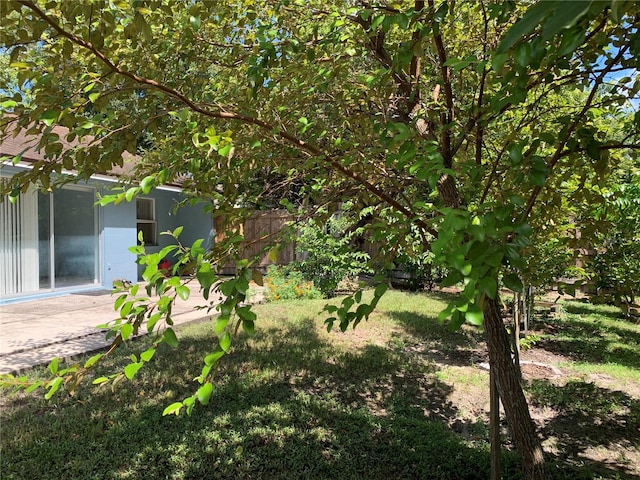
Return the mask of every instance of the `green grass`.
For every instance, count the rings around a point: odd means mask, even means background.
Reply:
[[[2,398],[0,471],[2,479],[128,479],[319,478],[353,479],[370,478],[486,479],[489,474],[488,429],[483,419],[465,420],[451,399],[453,382],[477,385],[487,373],[462,375],[456,366],[470,366],[469,357],[482,335],[471,327],[453,333],[436,321],[435,316],[445,304],[447,296],[410,294],[392,291],[385,296],[374,314],[354,331],[327,333],[320,311],[325,301],[292,301],[257,306],[256,336],[250,339],[242,335],[235,341],[232,354],[223,360],[215,375],[215,387],[209,406],[197,406],[192,416],[162,417],[163,407],[193,393],[204,355],[216,345],[209,322],[188,326],[180,331],[181,342],[177,350],[164,347],[132,381],[105,388],[82,387],[73,398],[62,393],[49,402],[39,397],[20,395]],[[602,477],[593,474],[593,464],[566,466],[560,457],[556,468],[557,478],[615,478],[618,470],[602,465]],[[130,343],[96,370],[96,377],[125,364],[132,353],[139,353],[148,346],[148,339]],[[503,478],[520,478],[516,454],[505,450]],[[610,417],[636,411],[637,404],[620,397],[617,408],[602,413]],[[541,402],[561,402],[563,395],[542,384],[536,398]],[[446,367],[434,362],[435,353],[447,362]],[[32,371],[33,376],[44,376],[43,369]]]
[[[594,305],[575,301],[563,303],[563,312],[558,319],[551,321],[552,333],[548,334],[541,346],[547,349],[568,357],[571,361],[565,365],[578,372],[586,374],[604,374],[623,382],[628,381],[640,383],[640,324],[625,319],[618,308],[605,305]]]

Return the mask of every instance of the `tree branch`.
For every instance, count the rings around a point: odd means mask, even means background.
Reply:
[[[30,9],[63,37],[91,52],[94,56],[100,60],[112,71],[139,84],[151,86],[169,96],[177,99],[193,111],[208,117],[239,121],[243,123],[256,126],[281,138],[307,154],[318,157],[325,160],[336,170],[359,183],[376,196],[404,215],[421,228],[433,234],[437,232],[420,219],[415,218],[414,214],[408,208],[401,204],[381,189],[371,183],[355,172],[348,169],[335,158],[289,133],[284,129],[280,129],[266,122],[253,117],[225,111],[212,111],[194,102],[178,90],[148,78],[143,77],[123,69],[116,65],[102,52],[91,43],[65,30],[53,19],[47,15],[31,0],[17,0],[21,4]]]
[[[447,59],[447,55],[443,40],[438,28],[432,18],[432,26],[434,33],[434,41],[436,48],[441,77],[443,82],[444,95],[446,111],[441,116],[440,121],[442,129],[440,141],[445,168],[452,168],[453,164],[451,135],[450,124],[454,118],[454,101],[451,80],[451,71],[449,67],[445,65]],[[428,0],[428,4],[432,14],[433,15],[435,9],[433,0]]]
[[[580,113],[574,119],[567,129],[563,139],[557,147],[555,152],[547,164],[547,168],[551,172],[561,158],[572,152],[564,152],[564,149],[571,136],[590,108],[600,86],[614,64],[621,60],[628,49],[628,45],[619,50],[616,56],[607,68],[605,68],[595,80],[588,97]],[[542,186],[535,186],[530,195],[528,202],[521,216],[521,221],[525,221],[530,214],[535,204],[537,198],[542,190]]]

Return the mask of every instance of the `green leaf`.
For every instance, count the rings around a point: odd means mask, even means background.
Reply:
[[[120,317],[122,318],[126,318],[129,314],[130,313],[134,303],[134,301],[130,300],[132,301],[128,301],[123,304],[120,310]]]
[[[536,3],[531,7],[527,11],[522,18],[511,27],[504,36],[496,49],[496,53],[504,53],[522,38],[530,33],[539,25],[543,18],[555,10],[558,3],[557,1],[541,1]],[[570,2],[562,2],[565,4]]]
[[[141,32],[146,42],[151,42],[153,39],[153,33],[151,28],[142,15],[137,12],[134,18],[134,22],[137,32]]]
[[[125,198],[127,202],[131,202],[135,195],[138,193],[139,189],[140,188],[134,187],[130,187],[125,193]]]
[[[209,382],[207,382],[198,389],[197,393],[197,397],[200,403],[204,405],[208,405],[211,395],[213,392],[213,385]]]
[[[228,143],[222,147],[218,150],[218,154],[223,157],[228,158],[232,149],[232,145]]]
[[[122,327],[120,331],[121,336],[123,340],[128,340],[133,332],[134,328],[132,324],[128,323],[127,323],[122,326]]]
[[[99,377],[94,380],[93,380],[92,384],[95,385],[100,385],[109,381],[109,379],[110,378],[102,376],[104,377]]]
[[[172,414],[178,415],[180,411],[183,406],[183,402],[175,402],[165,408],[162,415],[164,416]]]
[[[585,41],[586,37],[586,31],[579,26],[576,26],[563,32],[562,40],[558,50],[558,55],[563,56],[573,52]]]
[[[209,270],[205,271],[199,270],[196,274],[197,279],[203,289],[208,289],[214,284],[216,279],[216,275],[213,271]]]
[[[379,283],[375,288],[374,292],[374,296],[377,298],[381,298],[387,290],[389,286],[385,283]]]
[[[63,382],[63,378],[61,377],[56,377],[53,381],[48,384],[49,391],[46,394],[44,398],[48,400],[52,398],[52,397],[62,384]]]
[[[155,326],[162,316],[162,314],[158,312],[157,312],[152,315],[149,318],[147,322],[147,332],[150,333],[152,332]]]
[[[243,329],[248,335],[253,336],[255,333],[255,322],[252,320],[243,319],[242,321],[242,325]]]
[[[612,17],[615,22],[620,22],[621,19],[624,14],[624,8],[620,8],[623,7],[627,0],[612,0],[611,5],[611,13]]]
[[[515,292],[522,292],[523,288],[523,284],[517,274],[508,274],[503,277],[503,282],[505,287]]]
[[[58,371],[58,365],[59,359],[56,357],[49,362],[48,368],[53,375],[55,375]]]
[[[462,274],[466,277],[468,277],[470,274],[472,270],[472,264],[469,262],[465,262],[462,266],[460,270]]]
[[[362,290],[355,291],[354,298],[357,303],[360,303],[362,299]]]
[[[214,331],[216,335],[220,336],[227,326],[230,320],[231,319],[227,316],[220,316],[216,321],[214,328]]]
[[[140,359],[145,362],[149,362],[153,357],[156,351],[156,349],[152,347],[148,349],[140,354]]]
[[[450,320],[447,325],[451,331],[455,331],[459,329],[464,323],[465,321],[465,317],[462,312],[458,311],[460,310],[455,310],[452,315]]]
[[[531,54],[531,47],[529,43],[521,43],[514,49],[513,56],[519,66],[524,67],[528,65],[530,60]]]
[[[192,28],[194,31],[198,31],[200,29],[201,25],[201,21],[200,17],[192,16],[190,16],[189,19],[190,24]]]
[[[144,194],[148,194],[155,185],[155,178],[152,176],[147,176],[141,181],[140,186]]]
[[[532,185],[537,186],[544,186],[546,181],[546,173],[543,171],[538,170],[534,170],[529,173],[528,178]]]
[[[102,353],[98,353],[86,361],[84,365],[84,368],[90,368],[102,358],[104,354]]]
[[[562,30],[570,27],[576,24],[580,19],[589,9],[592,0],[572,0],[570,1],[564,1],[555,8],[552,16],[544,23],[543,28],[542,37],[546,40],[550,39]]]
[[[138,362],[136,363],[131,363],[124,367],[124,373],[126,377],[130,380],[132,380],[135,375],[138,371],[143,365],[143,362]]]
[[[504,53],[498,54],[497,53],[492,56],[491,61],[492,70],[496,72],[498,72],[503,66],[508,58],[508,54]]]
[[[483,321],[483,312],[478,306],[474,304],[470,304],[467,309],[465,313],[465,318],[466,322],[470,323],[470,324],[478,326],[482,325]]]
[[[226,331],[222,336],[219,341],[219,344],[221,348],[225,353],[229,353],[231,345],[231,337],[230,332]]]
[[[246,305],[246,306],[237,307],[236,312],[240,318],[247,320],[254,321],[257,319],[257,315],[251,310],[251,306],[250,305]]]
[[[171,328],[167,328],[163,333],[162,337],[165,342],[170,346],[174,348],[178,346],[178,340],[176,335],[173,329]]]
[[[601,160],[601,143],[595,139],[591,139],[586,146],[586,151],[589,157],[594,160]]]
[[[479,280],[478,284],[481,291],[485,293],[488,297],[492,299],[496,299],[497,293],[497,283],[495,279],[491,277],[484,277]]]
[[[34,391],[41,386],[45,382],[41,381],[37,381],[25,389],[25,394],[28,394]]]
[[[217,349],[217,350],[206,356],[204,360],[205,365],[210,366],[214,365],[224,354],[225,352],[221,349]]]
[[[443,287],[449,287],[453,286],[457,284],[463,280],[463,277],[459,271],[453,271],[439,283]]]
[[[177,287],[176,288],[176,292],[180,298],[184,301],[188,300],[188,299],[190,295],[190,288],[185,285],[181,285]]]
[[[52,126],[52,125],[58,117],[58,112],[54,110],[46,110],[40,117],[40,119],[44,124],[48,126]]]

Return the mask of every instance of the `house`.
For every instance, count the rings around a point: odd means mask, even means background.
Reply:
[[[99,206],[96,201],[99,194],[107,194],[118,181],[118,170],[106,175],[93,175],[90,180],[67,185],[50,193],[40,191],[34,187],[20,196],[14,205],[5,199],[0,204],[0,302],[39,295],[102,288],[111,289],[115,280],[122,279],[133,281],[140,279],[142,271],[129,247],[136,245],[139,231],[143,234],[147,252],[156,252],[174,240],[159,233],[184,226],[180,239],[183,244],[190,245],[198,238],[208,239],[214,226],[211,215],[205,213],[203,205],[185,206],[176,211],[172,208],[184,198],[179,186],[161,186],[149,194],[138,198],[131,202],[114,205]],[[44,152],[36,150],[34,138],[20,134],[0,140],[0,157],[5,160],[0,166],[0,179],[5,181],[19,171],[31,168],[33,162],[46,158]],[[64,127],[54,127],[52,131],[64,139],[67,131]],[[24,151],[16,165],[11,161]]]

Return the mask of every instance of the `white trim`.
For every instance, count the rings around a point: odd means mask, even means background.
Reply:
[[[121,183],[120,179],[105,175],[101,174],[95,174],[90,176],[90,180],[94,180],[106,182],[111,183]],[[165,185],[160,185],[154,188],[163,191],[167,191],[179,193],[183,191],[181,187]],[[20,168],[24,168],[32,170],[33,166],[29,164],[21,162],[14,164],[11,162],[3,162],[3,165],[15,167]],[[60,174],[64,175],[73,176],[78,176],[75,172],[63,169]]]

